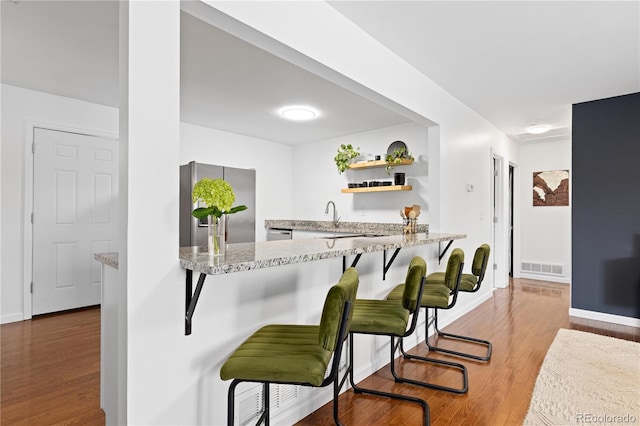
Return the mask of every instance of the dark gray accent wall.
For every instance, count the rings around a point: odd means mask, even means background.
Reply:
[[[640,93],[616,97],[573,105],[572,164],[572,287],[571,308],[580,309],[640,319]]]

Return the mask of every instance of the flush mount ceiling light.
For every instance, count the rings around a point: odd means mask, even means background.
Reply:
[[[529,127],[526,128],[526,132],[532,134],[541,134],[545,133],[550,130],[551,126],[546,124],[541,124],[538,122],[532,122]]]
[[[285,118],[291,120],[297,121],[301,121],[310,120],[316,118],[318,115],[317,111],[309,107],[305,106],[288,106],[280,109],[280,114]]]

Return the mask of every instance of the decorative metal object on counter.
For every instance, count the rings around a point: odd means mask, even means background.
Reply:
[[[421,209],[419,205],[414,204],[413,206],[406,207],[400,210],[400,214],[403,219],[404,229],[404,234],[414,234],[418,232],[417,218],[420,215]]]

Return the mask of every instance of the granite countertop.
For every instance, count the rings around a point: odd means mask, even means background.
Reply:
[[[118,254],[117,252],[114,252],[110,253],[98,253],[94,254],[94,259],[104,264],[112,267],[116,269],[118,269]]]
[[[337,226],[331,221],[297,220],[278,219],[270,220],[265,220],[265,228],[286,229],[305,231],[344,233],[386,235],[397,235],[403,233],[403,226],[401,222],[401,218],[398,218],[398,223],[356,222],[338,222]],[[417,233],[429,233],[429,225],[417,223]]]
[[[224,256],[210,257],[204,247],[186,247],[180,248],[180,267],[205,274],[216,275],[300,263],[398,248],[422,245],[466,238],[465,234],[432,233],[434,234],[418,233],[406,235],[395,235],[376,237],[355,236],[346,238],[319,238],[296,240],[286,240],[250,243],[234,244],[229,245]]]

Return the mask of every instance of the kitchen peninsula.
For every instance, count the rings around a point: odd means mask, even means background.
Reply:
[[[371,234],[344,235],[305,239],[233,244],[229,245],[224,256],[210,257],[204,247],[182,247],[179,252],[179,263],[186,276],[186,289],[176,282],[174,307],[156,331],[170,335],[184,334],[181,317],[186,308],[185,327],[195,312],[193,336],[183,337],[185,350],[193,351],[197,348],[207,354],[183,368],[194,386],[202,386],[194,405],[205,409],[211,424],[224,423],[226,414],[226,394],[229,384],[219,379],[219,368],[232,349],[239,344],[255,329],[267,323],[288,323],[309,324],[318,323],[326,290],[340,277],[343,268],[356,263],[360,277],[359,297],[378,298],[404,279],[405,267],[415,254],[431,258],[430,271],[437,270],[437,257],[448,242],[465,238],[464,234],[422,232],[409,235],[366,236]],[[129,343],[124,326],[127,320],[127,307],[117,304],[125,290],[118,285],[118,254],[96,254],[94,258],[103,264],[103,286],[104,296],[101,351],[101,406],[105,411],[108,424],[126,424],[126,350]],[[298,387],[288,404],[272,410],[275,419],[282,423],[293,423],[332,398],[330,388],[322,390]],[[363,338],[358,343],[367,345],[369,351],[362,350],[356,364],[360,366],[355,377],[366,377],[382,366],[377,364],[378,356],[385,364],[389,359],[377,355],[388,352],[386,345],[370,344]],[[260,387],[247,389],[246,401],[259,400]],[[193,272],[200,274],[193,292],[192,284]],[[414,340],[406,339],[408,348],[418,343]],[[128,314],[135,316],[135,309]],[[386,273],[387,281],[381,279]]]
[[[180,266],[187,271],[186,286],[185,334],[191,334],[191,320],[207,275],[216,275],[313,261],[339,257],[343,258],[343,271],[347,266],[347,256],[356,255],[350,266],[356,266],[362,254],[383,251],[383,279],[401,248],[436,243],[448,242],[445,252],[453,240],[467,238],[465,234],[434,233],[436,234],[418,233],[381,236],[360,235],[304,239],[305,240],[288,240],[235,244],[229,245],[224,256],[211,257],[203,247],[180,247]],[[192,292],[192,275],[193,271],[201,273],[194,292]],[[387,250],[396,250],[387,263]],[[444,254],[441,250],[440,257]]]
[[[180,248],[180,264],[182,268],[210,275],[216,275],[278,266],[360,254],[449,241],[466,238],[464,234],[435,233],[430,234],[417,234],[380,236],[356,235],[352,236],[322,237],[299,240],[288,240],[235,244],[229,245],[224,256],[210,256],[204,247],[186,247]]]

